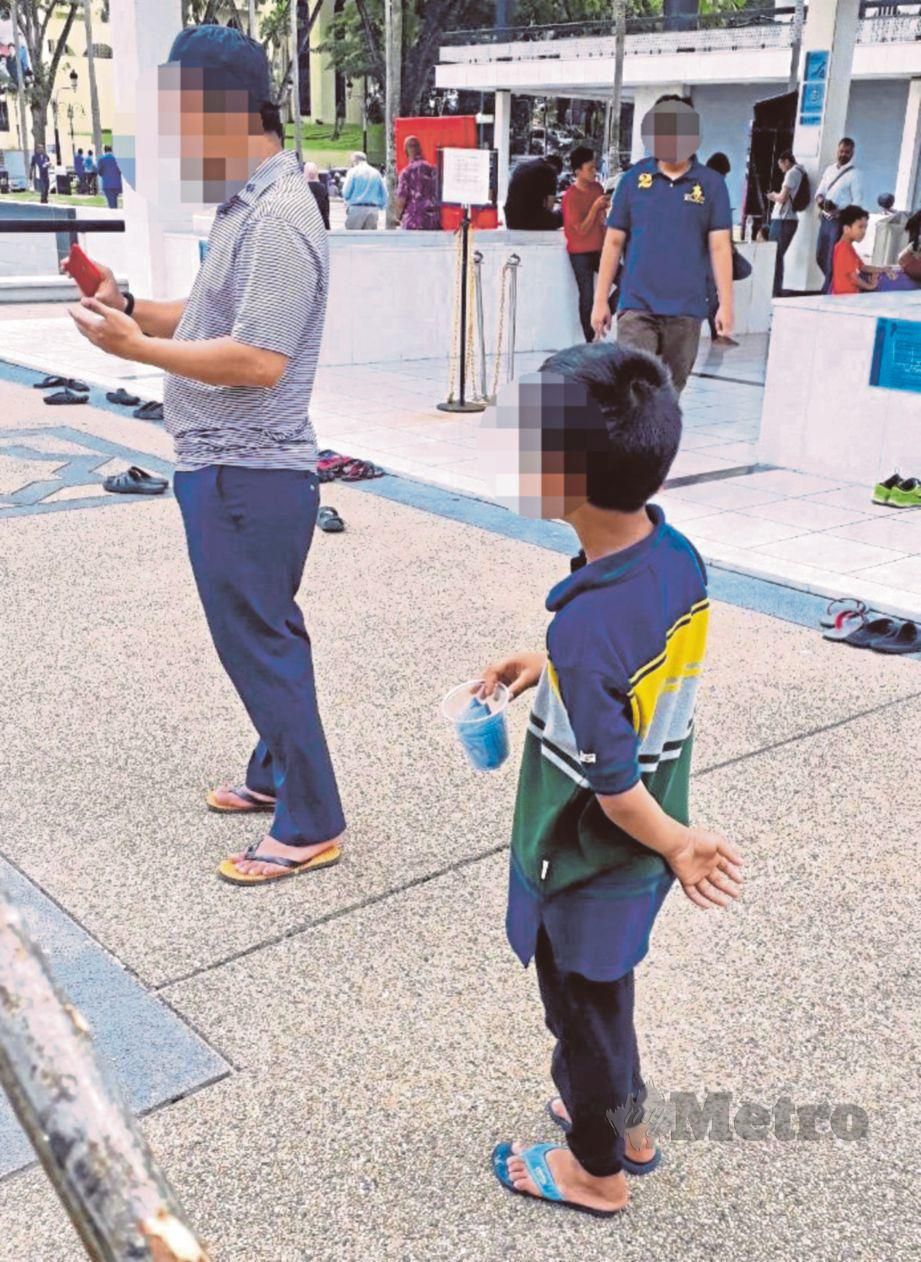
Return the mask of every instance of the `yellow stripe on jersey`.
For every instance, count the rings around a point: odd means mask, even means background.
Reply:
[[[650,729],[661,697],[680,690],[684,680],[699,676],[705,652],[709,615],[709,601],[705,600],[694,605],[667,633],[665,650],[631,677],[629,694],[634,727],[642,743]]]

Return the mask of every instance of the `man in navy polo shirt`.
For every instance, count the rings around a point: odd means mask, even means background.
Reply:
[[[700,120],[689,97],[663,96],[643,119],[642,133],[647,149],[655,155],[634,165],[621,179],[609,214],[591,321],[597,339],[603,338],[612,325],[607,300],[625,246],[626,251],[618,304],[617,341],[658,355],[669,368],[676,392],[683,390],[698,352],[702,320],[708,315],[707,287],[711,266],[719,297],[716,325],[719,336],[730,337],[733,327],[731,213],[726,180],[697,161],[696,150],[700,140]]]

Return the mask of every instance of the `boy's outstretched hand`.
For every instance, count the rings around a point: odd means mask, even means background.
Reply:
[[[484,700],[492,695],[498,683],[507,685],[512,700],[528,689],[537,685],[547,660],[545,654],[536,652],[523,652],[487,665],[483,673],[483,682],[478,694],[479,698]]]
[[[725,907],[741,893],[742,874],[741,869],[742,857],[740,851],[720,834],[697,828],[689,828],[685,830],[686,838],[682,847],[666,856],[668,863],[689,899],[701,908]]]

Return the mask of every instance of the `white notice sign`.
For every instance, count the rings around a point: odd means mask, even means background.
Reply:
[[[446,148],[441,151],[442,163],[442,202],[467,206],[485,206],[491,204],[490,174],[492,151],[483,149],[458,149]]]

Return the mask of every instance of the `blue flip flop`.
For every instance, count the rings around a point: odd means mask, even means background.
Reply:
[[[558,1144],[544,1143],[535,1144],[514,1154],[511,1143],[503,1142],[495,1146],[492,1155],[492,1167],[494,1175],[505,1188],[513,1193],[529,1199],[567,1208],[599,1218],[611,1218],[623,1213],[624,1209],[605,1211],[585,1206],[566,1200],[557,1185],[546,1160],[546,1153],[559,1148]],[[523,1161],[530,1176],[542,1194],[537,1198],[515,1187],[508,1170],[508,1161],[513,1155]]]
[[[648,1162],[635,1162],[624,1156],[623,1163],[625,1172],[638,1176],[650,1174],[660,1165],[663,1159],[661,1150],[657,1147],[654,1155]],[[572,1123],[557,1114],[553,1107],[553,1099],[547,1102],[547,1112],[551,1119],[567,1136],[572,1128]]]

